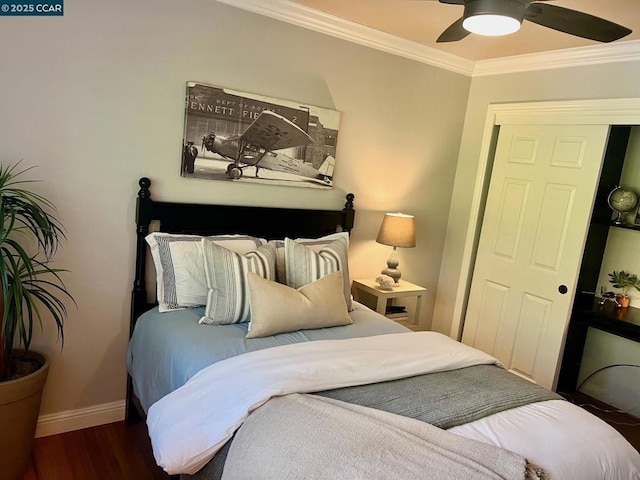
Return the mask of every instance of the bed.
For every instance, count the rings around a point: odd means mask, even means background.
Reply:
[[[348,293],[348,235],[355,223],[354,196],[348,193],[344,208],[333,210],[248,207],[160,202],[151,198],[150,179],[139,180],[136,217],[136,258],[131,317],[131,338],[128,349],[127,422],[146,417],[156,460],[169,473],[185,479],[300,478],[581,478],[640,479],[640,455],[610,426],[550,392],[506,371],[493,357],[433,332],[413,332],[353,301]],[[150,282],[148,272],[153,264],[155,271]]]

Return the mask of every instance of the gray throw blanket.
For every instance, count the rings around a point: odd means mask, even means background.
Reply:
[[[237,433],[228,455],[222,480],[297,480],[301,479],[364,480],[421,480],[425,479],[454,480],[466,478],[481,480],[497,479],[516,480],[547,478],[535,474],[523,457],[494,446],[463,438],[417,420],[317,396],[296,394],[272,399],[253,413]]]
[[[450,371],[422,375],[396,380],[366,385],[341,388],[317,393],[319,395],[416,419],[446,429],[474,421],[499,412],[536,402],[563,399],[559,395],[513,374],[495,365],[479,365]]]
[[[416,419],[442,428],[449,428],[476,420],[492,414],[531,403],[562,398],[556,394],[523,379],[495,365],[479,365],[451,371],[423,375],[397,380],[325,391],[315,394]],[[219,480],[225,467],[225,461],[231,444],[236,440],[230,440],[201,471],[194,475],[182,475],[181,480]]]

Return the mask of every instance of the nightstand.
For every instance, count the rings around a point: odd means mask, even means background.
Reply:
[[[417,326],[419,320],[422,300],[426,292],[425,288],[411,283],[404,280],[400,280],[399,285],[387,290],[381,288],[372,277],[368,279],[361,279],[353,280],[352,285],[352,290],[356,301],[360,301],[360,293],[365,292],[370,295],[373,295],[376,299],[376,311],[381,314],[385,315],[389,300],[408,297],[416,297],[416,302],[415,311],[413,321],[408,321],[408,318],[403,320],[407,320],[407,326]]]

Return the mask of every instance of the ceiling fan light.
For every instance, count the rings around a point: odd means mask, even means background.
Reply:
[[[490,14],[480,14],[470,16],[464,19],[463,24],[463,28],[472,33],[487,36],[498,36],[510,34],[519,30],[521,26],[521,22],[517,19],[506,15]]]

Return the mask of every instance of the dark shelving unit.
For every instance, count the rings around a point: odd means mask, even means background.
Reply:
[[[575,298],[567,334],[557,390],[571,392],[575,390],[580,370],[588,328],[592,327],[636,341],[640,341],[640,309],[630,307],[624,309],[616,308],[613,302],[607,301],[602,305],[594,292],[598,292],[598,280],[610,227],[640,231],[640,225],[628,224],[617,224],[612,221],[612,213],[607,202],[608,195],[620,181],[632,126],[612,126],[610,133],[588,232],[577,284],[577,293]]]

